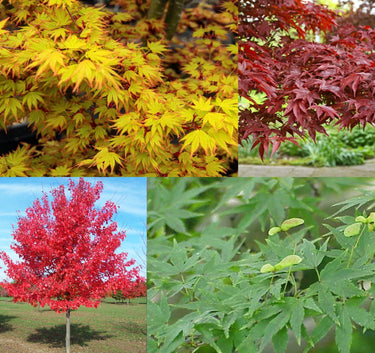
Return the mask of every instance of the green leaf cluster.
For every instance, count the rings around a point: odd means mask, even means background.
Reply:
[[[296,350],[307,353],[332,330],[339,353],[350,353],[353,333],[356,329],[375,330],[373,297],[375,293],[374,241],[375,232],[366,225],[373,220],[374,192],[365,188],[366,179],[349,177],[345,182],[338,178],[307,179],[291,178],[200,179],[183,179],[149,180],[148,307],[148,346],[150,352],[178,353],[195,352],[243,353],[268,351],[272,347],[276,353],[285,353],[290,342],[297,342]],[[345,196],[345,190],[359,184],[364,188],[360,195],[335,204],[336,212],[330,207],[331,216],[325,211],[316,212],[333,194]],[[360,224],[360,232],[347,237],[347,227],[353,224]],[[266,231],[276,225],[280,225],[280,231],[268,236]],[[263,203],[268,205],[271,199],[275,207],[258,212]],[[276,203],[273,195],[280,195]]]

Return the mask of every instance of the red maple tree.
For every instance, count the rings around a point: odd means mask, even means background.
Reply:
[[[314,140],[317,132],[327,134],[325,126],[333,124],[350,129],[359,124],[375,123],[375,53],[375,30],[368,26],[357,29],[351,24],[336,26],[337,14],[321,5],[301,0],[249,0],[241,2],[239,29],[239,94],[250,101],[252,109],[240,109],[239,123],[240,141],[252,136],[254,140],[253,148],[258,144],[261,157],[271,144],[273,154],[283,141],[289,140],[296,143],[295,137],[307,134]],[[267,96],[261,104],[254,102],[252,94],[262,92]],[[314,41],[315,34],[325,38],[324,43]]]
[[[130,284],[131,285],[116,291],[112,293],[112,297],[116,300],[122,301],[126,300],[130,301],[130,299],[133,299],[139,297],[145,297],[147,294],[147,286],[146,282],[144,278],[140,278]]]
[[[19,301],[28,302],[33,305],[48,305],[57,312],[66,312],[67,335],[66,340],[66,352],[70,352],[70,311],[82,306],[97,307],[106,292],[130,286],[139,278],[139,268],[134,266],[135,260],[127,260],[127,253],[114,253],[126,236],[124,231],[117,231],[117,224],[111,220],[118,208],[112,201],[107,201],[102,209],[95,208],[95,203],[99,198],[104,185],[100,181],[94,186],[80,178],[76,185],[71,179],[68,186],[71,196],[68,200],[63,184],[50,192],[54,198],[50,203],[46,192],[41,199],[34,200],[33,206],[27,209],[25,217],[19,217],[17,227],[13,230],[14,244],[10,247],[19,255],[20,261],[13,261],[4,251],[0,254],[7,268],[5,272],[14,282],[2,284],[15,302]]]

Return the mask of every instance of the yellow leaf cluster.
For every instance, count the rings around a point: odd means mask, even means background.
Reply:
[[[4,127],[15,121],[26,118],[31,122],[39,135],[38,148],[27,146],[0,158],[0,175],[60,176],[64,175],[191,176],[219,176],[228,171],[230,163],[236,158],[237,138],[237,45],[222,43],[232,35],[228,29],[234,22],[235,12],[231,0],[223,13],[215,13],[211,6],[203,3],[195,8],[184,11],[177,34],[171,42],[166,40],[162,21],[144,18],[147,11],[146,1],[120,0],[123,12],[115,14],[103,9],[84,7],[76,0],[28,0],[26,5],[19,0],[12,0],[8,19],[0,22],[0,110],[1,122]],[[180,39],[180,33],[193,29],[193,36],[188,41]],[[22,27],[9,32],[7,26],[22,22]]]

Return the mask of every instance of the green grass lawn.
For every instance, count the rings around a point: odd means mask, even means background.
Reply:
[[[146,352],[146,298],[138,298],[129,304],[117,303],[111,298],[107,298],[97,309],[82,307],[71,313],[71,353],[83,352],[96,353],[141,353]],[[46,307],[38,309],[24,303],[13,303],[10,298],[0,298],[0,352],[13,353],[65,353],[65,314],[59,314]]]

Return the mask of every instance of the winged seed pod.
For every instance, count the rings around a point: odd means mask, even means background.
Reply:
[[[263,265],[260,271],[262,273],[273,272],[278,271],[296,264],[300,263],[303,259],[297,255],[288,255],[277,264],[274,266],[270,265],[272,264],[267,264]]]
[[[299,263],[302,261],[302,258],[297,255],[290,255],[288,256],[287,256],[277,264],[274,267],[275,271],[281,270],[283,269]]]
[[[272,236],[272,235],[276,234],[281,231],[281,228],[279,227],[274,227],[270,228],[270,229],[268,233],[268,235]]]
[[[304,223],[304,220],[300,218],[291,218],[286,220],[280,225],[282,226],[278,226],[270,228],[268,235],[272,236],[272,235],[276,234],[281,231],[287,231],[292,228],[302,224]]]
[[[362,216],[359,216],[355,218],[355,221],[358,222],[363,223],[367,223],[368,221],[368,219]]]
[[[282,231],[287,231],[292,228],[302,224],[304,223],[304,220],[300,218],[290,218],[292,219],[288,219],[283,222],[280,227]]]
[[[264,265],[263,265],[260,271],[262,273],[273,272],[274,270],[274,266],[273,266],[270,264],[266,264]]]
[[[361,223],[355,223],[350,225],[344,229],[344,236],[346,237],[350,237],[355,236],[359,234],[361,229]]]

